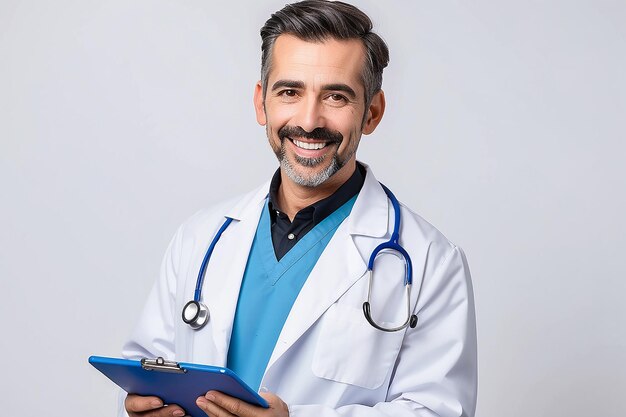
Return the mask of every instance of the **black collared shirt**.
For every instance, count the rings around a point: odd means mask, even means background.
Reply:
[[[271,220],[271,232],[275,255],[278,261],[301,239],[315,226],[353,197],[360,191],[365,180],[366,170],[361,164],[357,163],[357,168],[351,177],[330,196],[319,201],[301,210],[295,215],[293,222],[289,220],[288,216],[279,209],[277,202],[278,189],[281,183],[280,168],[273,176],[270,186],[268,207]]]

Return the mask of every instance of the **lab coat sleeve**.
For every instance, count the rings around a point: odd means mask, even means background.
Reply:
[[[175,309],[176,282],[180,266],[180,249],[182,242],[183,226],[181,226],[170,243],[162,261],[159,278],[152,288],[136,326],[130,338],[123,348],[122,358],[138,360],[145,357],[154,358],[159,356],[170,360],[175,360],[175,330],[174,321],[176,316]],[[123,417],[127,416],[124,405],[126,393],[121,389],[118,398],[118,416]]]
[[[182,242],[182,225],[170,243],[162,261],[159,278],[152,288],[136,326],[128,342],[124,345],[122,354],[124,358],[137,360],[146,357],[161,357],[171,360],[176,360],[175,353],[175,311],[175,298],[177,281],[180,265],[180,249]]]
[[[387,400],[370,407],[362,405],[348,405],[335,409],[318,405],[290,405],[291,417],[448,417],[474,417],[477,389],[477,354],[474,303],[469,269],[464,255],[460,248],[450,245],[449,251],[430,276],[425,276],[416,306],[419,321],[416,329],[408,329],[395,365],[389,386]]]

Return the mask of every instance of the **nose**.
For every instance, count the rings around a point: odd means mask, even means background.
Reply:
[[[325,119],[322,105],[317,98],[312,95],[301,101],[295,118],[294,123],[305,131],[310,132],[319,127],[325,127]]]

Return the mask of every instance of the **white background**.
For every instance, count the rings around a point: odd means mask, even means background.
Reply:
[[[617,417],[626,415],[626,263],[626,145],[626,4],[623,0],[487,1],[362,1],[355,2],[368,12],[391,48],[391,62],[383,81],[389,105],[383,123],[373,135],[363,138],[359,155],[398,196],[466,250],[473,273],[478,315],[480,383],[478,417],[585,416]],[[114,412],[114,386],[86,363],[90,354],[118,356],[158,270],[162,254],[177,225],[198,209],[247,190],[269,178],[277,164],[256,121],[250,98],[259,73],[260,27],[286,0],[242,3],[189,0],[90,0],[0,1],[0,249],[0,339],[2,415],[111,416]]]

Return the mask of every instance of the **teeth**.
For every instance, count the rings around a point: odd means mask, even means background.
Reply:
[[[303,142],[293,139],[293,143],[300,148],[310,150],[318,150],[324,148],[327,144],[324,142],[313,143]]]

